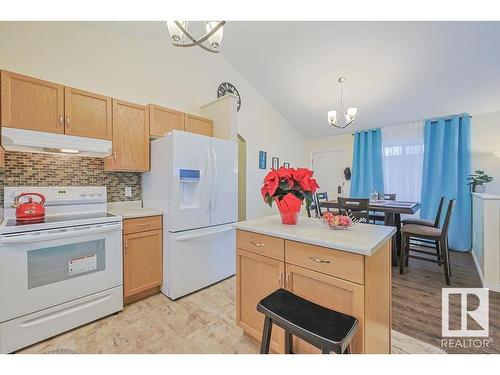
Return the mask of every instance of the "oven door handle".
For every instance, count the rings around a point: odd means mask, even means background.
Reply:
[[[64,230],[56,230],[52,233],[37,234],[31,233],[27,233],[7,235],[0,237],[0,246],[21,243],[28,243],[33,242],[54,240],[79,236],[99,234],[122,229],[122,224],[113,224],[98,226],[81,226],[87,229],[79,229],[79,227],[69,228],[64,228]]]

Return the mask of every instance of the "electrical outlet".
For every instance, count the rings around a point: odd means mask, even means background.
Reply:
[[[130,187],[125,187],[125,197],[131,197],[132,195],[132,188]]]

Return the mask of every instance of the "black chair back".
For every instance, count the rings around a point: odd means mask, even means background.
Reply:
[[[306,212],[307,210],[308,217],[312,217],[313,213],[315,218],[319,216],[319,207],[317,203],[315,195],[313,193],[312,198],[313,201],[309,207],[306,207]]]
[[[316,200],[316,204],[318,208],[318,213],[320,217],[322,214],[322,210],[320,204],[321,201],[328,201],[328,196],[327,192],[321,192],[315,194]],[[329,211],[328,207],[326,210]]]
[[[438,228],[440,223],[441,215],[444,202],[446,198],[447,197],[443,196],[440,199],[440,201],[436,215],[434,225],[434,227]]]
[[[348,214],[356,218],[364,218],[367,224],[369,221],[369,198],[348,198],[338,197],[338,202],[340,214],[344,215]]]
[[[443,225],[441,229],[441,236],[445,238],[447,237],[448,230],[452,212],[454,206],[455,200],[455,199],[451,198],[448,204],[448,206],[446,211],[446,215],[444,220]]]

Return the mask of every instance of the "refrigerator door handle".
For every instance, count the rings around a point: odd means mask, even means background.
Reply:
[[[219,229],[211,231],[198,233],[194,234],[180,236],[176,238],[176,241],[187,241],[193,239],[199,238],[222,233],[234,230],[234,226],[228,226],[230,227],[226,227]]]
[[[205,207],[205,212],[210,212],[211,202],[211,200],[212,180],[211,176],[212,172],[210,147],[206,149],[205,164],[205,175],[208,181],[208,189],[205,189],[205,192],[204,197],[206,206]]]
[[[217,149],[213,148],[211,149],[212,157],[211,169],[212,175],[212,181],[211,185],[212,189],[211,205],[211,209],[214,213],[216,208],[217,188],[218,171],[217,166],[217,157],[216,150]]]

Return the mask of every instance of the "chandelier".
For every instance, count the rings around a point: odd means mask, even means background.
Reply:
[[[343,84],[347,78],[341,76],[338,80],[340,87],[340,95],[339,106],[337,110],[328,111],[328,121],[331,127],[335,127],[341,129],[345,128],[353,122],[355,117],[357,113],[357,108],[353,107],[345,108],[343,100]],[[340,117],[342,120],[338,121]]]
[[[167,21],[167,27],[172,40],[172,44],[177,47],[189,47],[198,46],[205,50],[213,53],[217,53],[221,43],[223,35],[223,26],[226,21],[209,21],[205,22],[205,26],[206,34],[198,39],[192,36],[188,31],[188,21]],[[188,40],[183,43],[183,38],[184,34]]]

